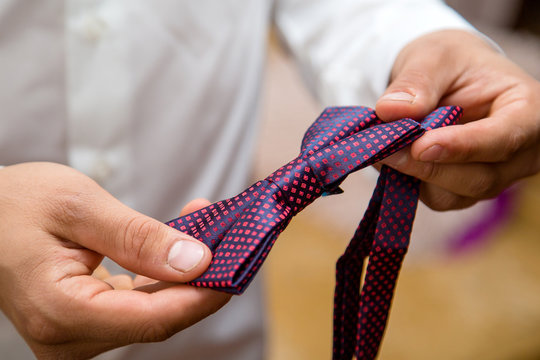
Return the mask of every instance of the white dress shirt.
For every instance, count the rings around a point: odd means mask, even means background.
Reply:
[[[51,161],[67,164],[87,174],[123,202],[139,211],[164,221],[176,216],[184,203],[195,197],[206,197],[213,201],[236,194],[248,184],[257,123],[258,102],[269,26],[274,22],[285,43],[296,58],[309,86],[323,104],[372,104],[385,88],[394,59],[402,47],[413,39],[428,32],[449,28],[472,29],[461,17],[436,0],[224,0],[220,1],[154,0],[0,0],[0,164],[7,165],[27,161]],[[104,355],[164,359],[195,359],[256,359],[262,357],[263,311],[260,283],[255,282],[245,295],[233,299],[222,311],[163,343],[139,345]],[[13,347],[12,338],[0,333],[1,348]]]

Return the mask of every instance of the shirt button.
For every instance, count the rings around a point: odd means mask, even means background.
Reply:
[[[97,156],[92,165],[90,176],[97,182],[101,184],[110,176],[112,172],[112,168],[108,161],[102,156]]]
[[[101,18],[96,15],[88,15],[85,19],[82,25],[81,31],[81,35],[88,41],[94,43],[98,41],[103,35],[107,28],[106,22]]]

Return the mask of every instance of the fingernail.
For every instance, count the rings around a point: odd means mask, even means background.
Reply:
[[[433,145],[424,151],[419,155],[419,160],[421,161],[430,162],[440,160],[444,149],[441,145],[437,144]]]
[[[184,272],[188,272],[197,266],[201,261],[204,255],[204,250],[202,244],[195,241],[183,240],[179,240],[172,246],[169,252],[168,259],[168,264],[173,268],[179,271]]]
[[[382,101],[396,101],[407,102],[413,104],[415,100],[416,96],[412,94],[404,92],[395,92],[391,93],[388,93],[384,95],[379,99]]]
[[[408,160],[408,154],[404,151],[400,151],[394,154],[381,161],[385,164],[393,168],[398,169],[406,164]]]

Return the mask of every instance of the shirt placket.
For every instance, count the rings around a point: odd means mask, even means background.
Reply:
[[[66,38],[66,74],[68,126],[67,140],[69,164],[92,178],[111,192],[120,194],[126,186],[125,177],[129,175],[129,130],[130,106],[129,102],[130,86],[125,46],[119,33],[123,28],[124,17],[118,6],[118,1],[93,1],[67,1],[65,14]]]

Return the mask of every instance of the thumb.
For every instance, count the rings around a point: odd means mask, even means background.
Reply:
[[[159,280],[175,282],[185,282],[193,280],[202,274],[210,264],[212,257],[211,251],[206,245],[190,236],[136,211],[124,205],[103,190],[92,196],[91,202],[78,199],[69,211],[64,213],[73,215],[64,220],[60,231],[60,236],[110,258],[121,266],[135,273]]]
[[[406,117],[417,119],[423,118],[439,105],[442,98],[452,85],[457,72],[455,68],[448,69],[451,63],[448,58],[448,54],[435,44],[431,44],[428,37],[415,41],[404,48],[397,58],[392,71],[391,81],[385,92],[378,100],[376,104],[376,112],[379,118],[386,122]],[[429,54],[425,50],[429,48]]]

